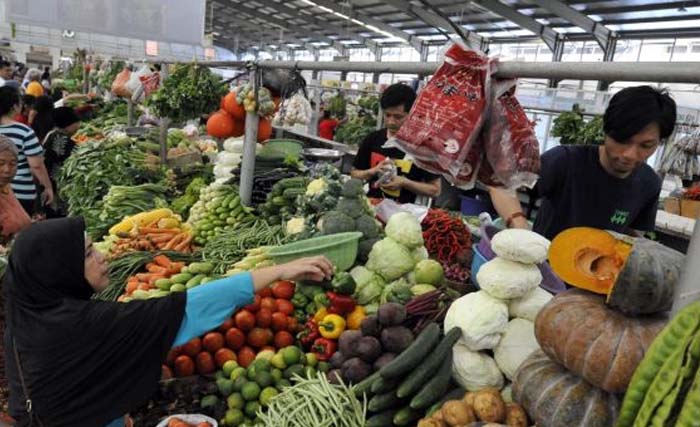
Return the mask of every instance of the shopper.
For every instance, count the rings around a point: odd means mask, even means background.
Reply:
[[[372,133],[361,143],[351,173],[352,177],[364,180],[370,183],[369,197],[394,199],[401,203],[413,203],[418,195],[436,197],[441,193],[441,180],[438,176],[431,174],[416,166],[409,159],[405,159],[405,153],[396,148],[387,148],[383,147],[387,140],[395,135],[405,120],[416,98],[415,90],[404,84],[395,84],[390,86],[383,92],[380,102],[384,115],[385,128]],[[386,184],[378,185],[377,181],[379,176],[390,167],[392,162],[396,165],[397,175]]]
[[[11,63],[3,59],[4,60],[0,60],[0,86],[5,86],[5,84],[13,79],[13,67]]]
[[[42,96],[44,92],[43,86],[41,84],[41,71],[35,68],[31,68],[26,72],[22,87],[23,86],[26,94],[36,97]]]
[[[676,104],[667,93],[648,86],[639,86],[623,89],[612,97],[603,117],[604,122],[605,142],[600,146],[560,146],[548,151],[541,156],[541,168],[540,177],[535,189],[542,202],[534,224],[534,231],[552,240],[559,232],[571,227],[586,226],[637,235],[641,232],[654,230],[661,180],[646,161],[673,132],[676,119]],[[505,219],[509,227],[524,228],[528,225],[518,200],[513,194],[497,188],[490,188],[492,201],[500,216]]]
[[[107,263],[86,237],[83,219],[74,217],[38,222],[22,232],[15,241],[3,285],[7,303],[7,329],[5,335],[5,360],[10,389],[10,414],[21,425],[29,425],[31,417],[35,425],[58,427],[94,427],[122,425],[123,415],[144,403],[157,389],[162,365],[169,350],[220,325],[238,308],[250,303],[255,292],[279,280],[322,280],[331,278],[333,266],[323,257],[307,258],[226,278],[180,293],[161,298],[125,303],[92,300],[91,296],[107,287],[109,280]],[[31,413],[27,412],[26,401],[31,401]]]
[[[34,130],[35,134],[42,145],[44,145],[44,142],[47,135],[55,126],[53,117],[54,111],[54,102],[49,96],[43,96],[36,99],[30,113],[29,122],[30,127]]]
[[[50,181],[43,160],[43,150],[32,129],[27,126],[13,120],[13,116],[19,109],[20,100],[18,91],[10,87],[0,87],[0,135],[4,135],[13,141],[18,151],[18,157],[17,172],[12,182],[12,188],[17,198],[27,213],[31,216],[34,212],[34,206],[37,199],[37,189],[34,181],[35,177],[44,189],[39,200],[44,204],[51,204],[54,197]]]
[[[30,124],[29,118],[32,110],[34,106],[35,97],[31,95],[22,95],[20,98],[20,107],[13,117],[16,122],[26,125]]]
[[[16,233],[30,224],[30,218],[19,203],[12,190],[11,183],[17,171],[18,161],[18,151],[13,142],[8,138],[4,136],[0,136],[0,244],[5,245]]]
[[[48,66],[44,68],[44,71],[41,76],[41,84],[47,94],[49,92],[51,88],[51,83],[50,66],[49,68]]]
[[[53,111],[53,121],[56,127],[47,135],[43,145],[44,149],[44,161],[52,186],[54,197],[54,202],[46,207],[46,214],[47,218],[53,218],[66,216],[67,212],[67,208],[60,198],[57,184],[61,169],[64,163],[72,153],[76,145],[72,140],[72,136],[76,133],[80,126],[80,120],[74,110],[68,107],[59,107]]]
[[[319,126],[318,133],[319,137],[330,140],[333,140],[335,131],[339,124],[338,120],[332,117],[329,111],[324,111],[322,120],[320,121]]]

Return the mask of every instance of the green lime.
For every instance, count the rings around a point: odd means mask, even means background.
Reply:
[[[262,388],[270,386],[273,382],[273,379],[271,373],[266,371],[258,371],[255,377],[255,382]]]
[[[275,368],[282,369],[282,370],[287,368],[287,365],[283,356],[281,352],[276,353],[271,359],[271,363]]]
[[[322,361],[318,363],[317,370],[324,373],[330,372],[329,371],[331,367],[329,363],[327,362]]]
[[[286,387],[292,386],[289,380],[283,378],[283,379],[280,380],[275,382],[275,387],[280,390]]]
[[[283,373],[281,369],[273,368],[270,373],[272,378],[273,382],[276,382],[283,378]]]
[[[298,347],[293,346],[289,346],[282,349],[281,352],[283,356],[285,362],[288,366],[300,363],[303,353]]]
[[[245,414],[252,418],[256,417],[257,412],[260,408],[260,404],[256,401],[251,401],[247,403],[246,402],[245,410]]]
[[[291,380],[296,375],[298,375],[304,377],[305,375],[305,367],[299,364],[297,364],[289,367],[284,371],[284,378]]]
[[[247,379],[251,381],[254,381],[256,374],[258,370],[256,366],[253,364],[252,364],[247,368],[246,375]]]
[[[245,405],[245,401],[240,393],[232,393],[227,399],[227,404],[229,409],[236,409],[243,410]]]
[[[268,371],[271,369],[271,365],[269,360],[262,358],[264,359],[257,359],[253,361],[251,365],[255,367],[256,370],[261,371]]]
[[[218,404],[219,398],[215,395],[207,395],[202,398],[200,404],[202,409],[203,408],[214,407]]]
[[[219,370],[215,372],[215,380],[223,379],[228,377],[229,376],[225,375],[223,371]]]
[[[220,394],[225,397],[230,395],[230,394],[234,392],[234,382],[229,379],[223,378],[224,379],[217,380],[217,384]]]
[[[233,370],[239,366],[236,361],[232,360],[227,360],[224,364],[222,368],[224,376],[233,380],[234,378],[230,378],[233,371]]]
[[[269,406],[270,403],[273,398],[279,394],[279,392],[273,387],[267,387],[262,390],[262,391],[259,398],[259,401],[262,406],[265,407]]]
[[[244,415],[241,409],[228,409],[224,419],[227,426],[237,426],[241,425],[244,421]]]
[[[257,400],[261,391],[261,389],[259,385],[253,382],[249,382],[244,385],[241,391],[242,396],[246,401],[250,401]]]
[[[240,377],[242,377],[241,376],[245,378],[246,370],[245,368],[239,366],[239,367],[234,368],[230,375],[230,379],[234,381]]]
[[[248,382],[247,378],[243,377],[245,376],[239,376],[234,382],[233,387],[233,391],[236,392],[240,392],[243,388]]]
[[[307,353],[306,356],[306,365],[311,367],[315,367],[317,365],[318,361],[318,360],[315,354],[311,353]]]

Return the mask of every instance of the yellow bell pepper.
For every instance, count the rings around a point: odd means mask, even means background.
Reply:
[[[328,311],[325,307],[321,307],[315,314],[313,318],[313,320],[317,322],[318,323],[322,322],[327,315],[328,315]]]
[[[362,320],[367,317],[366,311],[363,306],[358,305],[347,317],[346,320],[347,329],[354,330],[360,330]]]
[[[339,315],[335,314],[329,314],[324,317],[322,321],[319,325],[319,331],[322,337],[330,339],[338,339],[346,327],[346,322],[344,318]]]

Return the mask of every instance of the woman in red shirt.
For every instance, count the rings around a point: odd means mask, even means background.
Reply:
[[[335,130],[340,122],[334,118],[332,118],[329,111],[324,111],[323,119],[319,122],[319,132],[318,130],[319,137],[330,140],[333,140]]]

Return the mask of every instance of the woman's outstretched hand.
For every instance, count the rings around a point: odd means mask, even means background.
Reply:
[[[317,281],[330,280],[334,273],[334,268],[330,261],[325,256],[318,256],[299,259],[279,266],[281,275],[280,280],[300,281],[307,280]]]

